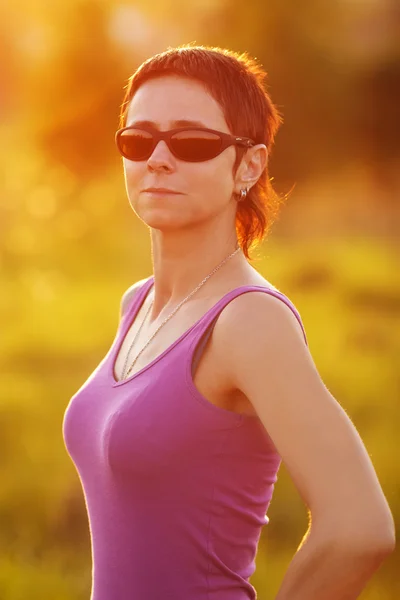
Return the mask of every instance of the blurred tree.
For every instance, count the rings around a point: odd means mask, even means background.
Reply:
[[[107,27],[109,12],[105,5],[94,0],[82,0],[74,9],[61,16],[59,27],[64,32],[63,43],[58,55],[54,56],[52,62],[36,83],[36,102],[41,104],[40,112],[42,117],[37,136],[39,146],[50,163],[61,163],[83,181],[90,179],[107,166],[116,155],[113,138],[118,120],[119,106],[122,100],[122,86],[127,76],[123,61],[107,35]]]
[[[356,141],[358,145],[358,151],[368,165],[374,181],[381,191],[383,200],[390,204],[398,204],[398,198],[395,192],[400,178],[398,172],[400,157],[400,122],[399,117],[400,95],[400,60],[395,56],[383,63],[375,66],[359,76],[358,80],[359,110],[354,120],[356,132]]]

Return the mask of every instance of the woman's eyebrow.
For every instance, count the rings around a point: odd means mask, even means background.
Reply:
[[[171,125],[173,128],[178,127],[192,126],[197,127],[202,127],[207,128],[207,125],[206,125],[200,121],[183,119],[179,119],[171,122]],[[130,126],[134,126],[138,127],[143,126],[147,126],[152,127],[159,130],[159,124],[148,120],[140,120],[132,122]]]

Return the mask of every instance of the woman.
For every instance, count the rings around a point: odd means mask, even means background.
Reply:
[[[248,263],[249,248],[262,238],[277,212],[278,201],[268,181],[267,159],[281,119],[262,84],[265,73],[254,59],[225,50],[188,45],[150,57],[129,80],[115,142],[122,156],[127,194],[133,211],[150,229],[154,275],[131,286],[123,296],[120,328],[108,355],[71,400],[64,418],[65,443],[81,477],[90,523],[93,559],[92,600],[243,600],[256,598],[256,591],[247,579],[254,573],[257,545],[282,459],[310,512],[311,524],[284,578],[277,600],[355,599],[394,545],[392,516],[367,453],[350,419],[322,382],[310,354],[300,316],[291,302]]]

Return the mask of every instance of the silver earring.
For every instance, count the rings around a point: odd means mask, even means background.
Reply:
[[[243,188],[240,190],[240,194],[239,201],[243,201],[246,197],[248,192],[248,190],[247,188]]]

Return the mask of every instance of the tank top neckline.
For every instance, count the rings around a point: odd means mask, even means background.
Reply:
[[[125,320],[122,325],[120,335],[118,336],[116,344],[111,354],[109,364],[108,375],[111,380],[112,387],[117,387],[128,383],[152,367],[157,363],[176,346],[213,311],[228,297],[232,294],[244,288],[249,288],[270,289],[274,292],[284,296],[279,290],[265,286],[247,284],[233,289],[228,292],[223,296],[212,306],[189,328],[178,338],[173,342],[160,354],[138,371],[126,379],[118,380],[115,377],[115,363],[127,333],[132,325],[145,299],[154,283],[154,276],[152,275],[143,285],[140,291],[135,297],[131,306],[127,311]]]

